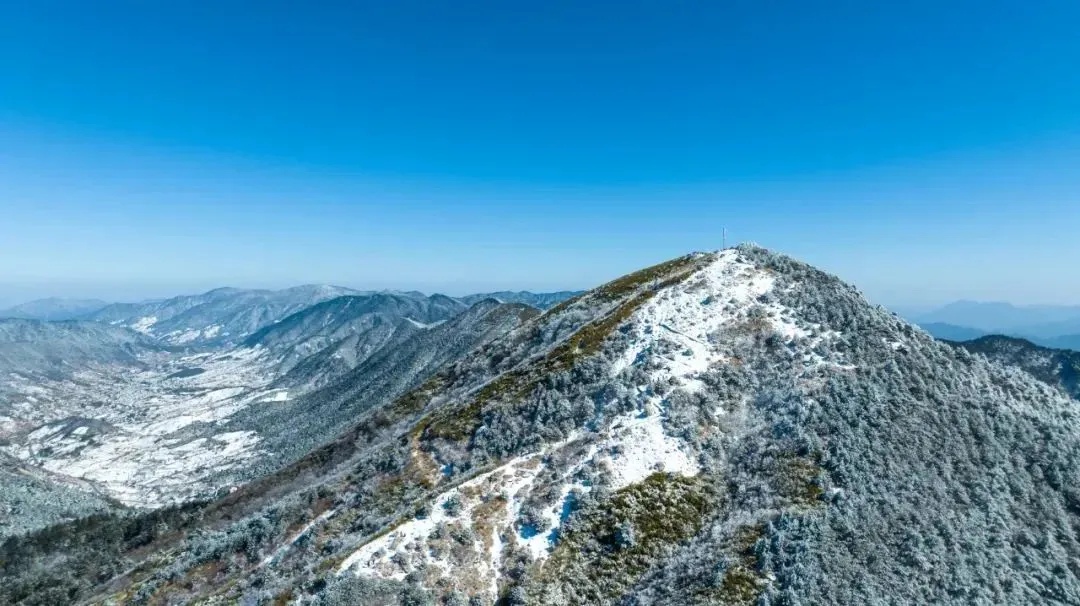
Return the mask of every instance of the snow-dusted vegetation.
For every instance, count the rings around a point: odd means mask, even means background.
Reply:
[[[447,297],[381,295],[341,297],[298,313],[264,329],[246,343],[229,349],[192,352],[165,346],[144,334],[154,322],[135,322],[134,329],[91,322],[0,321],[0,420],[0,451],[52,476],[90,490],[83,492],[92,508],[71,511],[97,511],[103,495],[136,508],[156,507],[210,496],[289,463],[340,431],[358,410],[387,401],[424,379],[443,364],[522,322],[534,309],[485,301],[462,313],[465,305]],[[23,482],[0,522],[0,529],[30,528],[72,517],[53,507],[56,516],[41,515],[24,504],[65,494],[66,502],[79,496],[80,490],[45,490],[43,481]],[[420,318],[428,328],[418,328],[413,317]],[[40,487],[41,499],[28,496]],[[343,403],[343,396],[363,392]]]
[[[119,505],[87,483],[49,473],[0,454],[0,536],[16,535],[40,529],[53,524],[73,520],[93,514],[119,510]]]
[[[39,604],[87,599],[118,603],[214,602],[343,604],[1003,604],[1080,603],[1080,413],[1074,400],[1025,372],[941,343],[866,300],[837,279],[786,257],[749,245],[713,254],[690,255],[632,274],[513,324],[519,327],[456,358],[397,398],[372,399],[394,372],[360,389],[342,386],[309,401],[341,431],[337,438],[219,499],[135,516],[99,516],[5,542],[0,553],[4,600]],[[428,358],[419,347],[387,368],[431,368]],[[261,427],[284,427],[283,419],[260,417]],[[281,414],[297,417],[290,398]]]
[[[1023,369],[1036,378],[1060,389],[1073,398],[1080,399],[1080,351],[1042,347],[1024,339],[997,335],[990,335],[971,340],[952,344],[976,354],[984,355],[989,359],[1007,366]]]

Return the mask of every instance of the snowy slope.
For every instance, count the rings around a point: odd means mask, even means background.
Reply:
[[[309,307],[260,330],[246,339],[243,345],[265,347],[283,359],[279,371],[286,374],[279,383],[284,387],[295,386],[322,387],[384,350],[393,349],[419,331],[426,330],[460,314],[466,307],[457,301],[440,295],[428,297],[407,296],[387,293],[339,297]]]
[[[410,579],[440,596],[449,588],[489,600],[508,593],[523,603],[613,603],[620,594],[645,603],[682,603],[688,581],[724,604],[798,589],[810,604],[826,599],[810,597],[841,577],[833,569],[843,563],[865,580],[838,590],[848,603],[863,603],[897,591],[892,579],[911,578],[904,566],[874,573],[836,554],[845,542],[805,529],[800,540],[816,543],[822,557],[802,557],[813,572],[794,578],[783,554],[772,555],[772,563],[747,556],[738,541],[792,536],[792,519],[865,520],[875,536],[905,510],[903,504],[937,492],[936,463],[948,454],[875,437],[883,453],[857,455],[856,463],[885,466],[861,480],[846,476],[847,455],[829,454],[821,440],[860,443],[837,424],[841,401],[874,419],[879,400],[863,391],[870,385],[902,402],[911,415],[940,415],[936,397],[916,387],[921,379],[1005,414],[1036,415],[1063,444],[1078,444],[1076,421],[1050,421],[1054,415],[1072,414],[1067,401],[1021,376],[954,355],[830,277],[754,248],[698,257],[691,274],[675,279],[654,278],[650,294],[626,295],[605,317],[615,316],[604,345],[568,371],[550,360],[568,342],[580,353],[588,342],[579,329],[541,357],[529,356],[488,383],[496,395],[486,402],[477,425],[465,425],[471,449],[463,454],[455,431],[425,430],[412,457],[432,457],[431,465],[481,474],[456,485],[456,473],[443,478],[448,488],[435,494],[433,512],[445,501],[471,492],[454,517],[436,513],[359,544],[338,568],[361,578]],[[656,490],[687,490],[675,503],[714,503],[711,514],[667,535],[648,536],[649,514],[626,504],[650,499]],[[1012,555],[966,565],[970,569],[1012,571],[1018,602],[1031,601],[1032,575],[1054,563],[1030,561],[1024,573],[1011,568]],[[953,421],[928,416],[932,434],[963,440],[967,426],[986,422],[981,412],[961,407],[954,414],[970,416],[961,429]],[[433,519],[474,537],[471,556],[439,547],[445,532],[426,532]],[[950,581],[926,574],[928,582],[901,590],[911,601],[932,601],[935,590]],[[589,393],[613,400],[600,414],[573,409],[573,401]],[[621,516],[630,529],[625,540],[593,534]],[[896,504],[869,514],[867,497],[884,489]],[[1013,516],[1014,524],[1038,525],[1040,504]],[[515,388],[539,367],[545,378],[528,392]],[[904,543],[878,537],[874,549],[899,554]],[[967,586],[962,591],[1003,598],[1008,589]],[[728,568],[714,581],[701,580],[710,560]],[[491,453],[515,453],[491,471],[482,471]],[[605,302],[601,290],[577,303],[593,310]],[[883,470],[901,465],[919,470],[915,476],[893,476]],[[501,410],[517,410],[531,418],[543,409],[544,421],[525,421]],[[720,498],[714,492],[737,477],[733,495]],[[687,479],[685,484],[649,474],[661,470]],[[927,547],[926,557],[949,559],[949,552]],[[1016,454],[1005,464],[1016,470],[1025,455]],[[653,560],[647,567],[629,563],[645,555]],[[932,516],[912,518],[916,524],[934,524]],[[1077,544],[1070,539],[1059,548],[1076,552]],[[963,453],[954,465],[971,469]],[[1006,387],[986,388],[990,376]],[[605,321],[592,316],[584,331]],[[593,575],[613,565],[610,578]],[[576,304],[556,312],[573,316]],[[966,376],[960,384],[940,375]],[[524,583],[518,566],[529,563]],[[673,504],[672,519],[685,512]],[[561,427],[560,418],[580,420]],[[1034,484],[1019,490],[1034,495]],[[811,591],[806,579],[819,578]],[[490,580],[483,588],[472,579]]]
[[[87,363],[102,362],[133,363],[140,354],[159,350],[160,346],[146,337],[126,328],[105,326],[90,322],[73,321],[53,322],[19,319],[0,319],[0,376],[15,374],[26,377],[69,374]]]
[[[135,595],[165,603],[208,602],[572,604],[995,604],[1080,603],[1080,492],[1080,412],[1072,399],[1023,372],[946,345],[868,301],[848,284],[804,264],[750,245],[715,253],[690,255],[625,276],[557,306],[448,364],[402,396],[369,408],[351,408],[352,421],[337,438],[281,469],[183,517],[169,518],[152,548],[121,543],[105,563],[142,564],[137,574],[114,576],[108,583],[66,572],[77,594],[121,601]],[[7,557],[46,563],[50,574],[91,566],[77,554],[15,543]],[[11,587],[36,580],[35,572],[24,572]]]
[[[439,504],[465,493],[474,495],[454,518],[438,513],[410,523],[360,548],[341,564],[342,571],[357,563],[354,572],[401,580],[410,572],[441,569],[445,580],[461,574],[462,565],[452,566],[429,556],[434,550],[426,544],[432,529],[442,522],[477,527],[472,508],[480,505],[477,495],[490,495],[492,491],[505,493],[506,502],[496,523],[489,519],[482,522],[489,537],[481,537],[476,544],[478,567],[472,567],[468,574],[493,581],[485,595],[493,602],[505,562],[500,560],[501,535],[526,548],[538,562],[550,553],[568,501],[591,491],[595,483],[574,480],[600,470],[606,490],[617,490],[638,483],[659,470],[691,477],[700,472],[693,446],[664,429],[665,394],[647,386],[663,386],[692,393],[704,388],[699,376],[713,366],[732,362],[731,350],[715,336],[725,331],[737,330],[749,320],[760,323],[754,330],[775,334],[787,342],[801,337],[811,349],[837,339],[837,334],[796,320],[796,313],[778,303],[758,304],[758,300],[775,289],[774,277],[756,268],[733,249],[708,257],[699,270],[679,284],[659,291],[625,319],[620,355],[612,360],[604,374],[613,377],[632,375],[640,382],[631,398],[635,409],[610,419],[600,431],[575,432],[561,442],[515,458],[497,469],[437,496],[434,511],[440,512]],[[548,482],[542,488],[557,491],[560,497],[537,513],[546,520],[544,533],[525,538],[515,525],[545,466],[542,460],[560,460],[556,473],[562,478],[553,486]],[[591,445],[575,457],[553,456],[567,445],[585,439]],[[809,368],[828,363],[811,352],[802,362]],[[408,554],[423,554],[418,560]]]
[[[38,468],[24,464],[0,452],[0,538],[43,528],[61,521],[71,520],[93,514],[118,510],[118,505],[84,482],[46,472]]]
[[[381,322],[372,326],[389,326],[397,329],[379,347],[357,348],[362,335],[369,345],[379,333],[373,330],[347,338],[303,360],[274,382],[274,386],[286,386],[297,395],[279,407],[252,407],[237,415],[236,429],[255,429],[269,441],[267,448],[277,455],[263,460],[268,472],[283,462],[301,456],[315,446],[332,438],[353,423],[364,412],[385,405],[424,381],[445,365],[467,356],[469,352],[519,327],[540,312],[526,306],[485,300],[452,318],[425,329],[420,329],[400,320],[395,324]],[[297,392],[290,386],[299,385],[316,388],[309,392]]]

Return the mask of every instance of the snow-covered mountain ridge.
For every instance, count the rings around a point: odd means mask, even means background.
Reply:
[[[1080,413],[1071,399],[1022,372],[951,347],[868,302],[840,280],[782,255],[746,245],[717,253],[690,255],[632,274],[560,304],[451,363],[418,387],[386,404],[355,411],[352,425],[336,439],[280,470],[209,504],[132,520],[104,519],[94,536],[141,536],[93,541],[94,558],[63,550],[44,537],[4,545],[9,600],[46,574],[73,593],[103,603],[263,602],[337,604],[449,603],[562,604],[1077,603],[1080,599],[1080,475]]]
[[[567,314],[621,290],[636,287],[633,296],[626,297],[606,315],[596,319],[552,349],[538,364],[548,373],[560,368],[562,357],[588,354],[591,341],[608,337],[594,332],[614,329],[613,321],[620,323],[621,354],[608,361],[604,375],[613,378],[635,377],[628,399],[633,408],[612,416],[599,431],[571,431],[556,443],[543,446],[538,451],[517,456],[495,469],[435,497],[435,511],[452,499],[463,503],[457,516],[434,515],[406,524],[357,550],[342,563],[339,570],[402,580],[411,572],[442,570],[442,575],[428,583],[450,583],[464,572],[467,578],[490,579],[486,594],[493,601],[510,552],[502,537],[509,536],[511,546],[528,550],[534,562],[543,562],[553,550],[566,510],[599,485],[606,491],[618,491],[642,482],[659,471],[690,478],[702,472],[693,446],[665,431],[666,397],[677,391],[690,395],[706,389],[700,375],[716,364],[730,364],[738,358],[716,337],[721,334],[764,333],[787,342],[802,338],[809,351],[801,361],[812,372],[825,364],[842,371],[853,370],[839,358],[830,359],[811,353],[839,336],[816,325],[799,322],[793,311],[773,301],[762,303],[775,286],[775,277],[747,262],[736,250],[710,255],[693,255],[650,276],[612,285],[566,307]],[[434,518],[448,524],[464,524],[478,530],[472,518],[473,508],[483,506],[483,495],[494,490],[506,496],[499,523],[491,523],[492,512],[486,512],[485,531],[490,536],[479,536],[474,567],[434,559],[430,536]],[[531,375],[527,363],[481,389],[481,395],[495,400],[524,390],[505,381]],[[522,510],[535,492],[556,492],[559,496],[547,505],[529,509],[530,529],[524,535],[519,527]],[[454,438],[459,426],[449,433],[437,422],[423,430],[423,434]],[[584,439],[592,445],[567,458],[567,450]],[[446,467],[448,457],[436,455],[427,467]],[[563,467],[552,471],[543,460],[558,459]],[[720,406],[710,414],[721,417],[727,412]],[[538,480],[554,472],[558,479]]]
[[[579,293],[569,292],[542,293],[520,292],[500,292],[494,297],[486,295],[468,295],[457,299],[437,294],[428,296],[418,292],[377,291],[359,291],[343,287],[324,285],[305,285],[279,290],[220,288],[196,295],[183,295],[163,300],[138,303],[114,303],[81,315],[80,319],[127,327],[157,339],[168,345],[202,349],[234,345],[259,336],[260,331],[269,330],[281,331],[276,325],[299,316],[309,315],[312,307],[333,303],[330,309],[323,309],[320,313],[338,312],[339,318],[330,321],[346,324],[352,317],[341,309],[350,302],[358,308],[373,305],[413,306],[416,318],[412,318],[420,328],[429,323],[422,319],[431,310],[441,311],[431,322],[437,322],[484,299],[495,298],[504,303],[524,303],[540,308],[547,308]]]
[[[168,344],[195,347],[238,343],[259,329],[305,308],[340,296],[360,293],[351,289],[322,285],[306,285],[277,291],[221,288],[197,295],[185,295],[164,300],[141,303],[114,303],[88,315],[83,319],[115,325],[125,326],[159,339]]]

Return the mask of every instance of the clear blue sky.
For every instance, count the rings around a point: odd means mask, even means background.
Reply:
[[[222,285],[279,286],[307,282],[459,292],[500,288],[580,288],[692,249],[718,249],[722,225],[738,240],[752,240],[806,259],[843,276],[883,303],[916,304],[963,298],[1080,303],[1080,51],[1080,4],[1074,1],[740,2],[143,2],[38,1],[0,3],[0,300],[50,294],[124,298],[155,296]]]

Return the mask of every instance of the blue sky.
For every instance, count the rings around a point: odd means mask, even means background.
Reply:
[[[501,288],[580,288],[692,249],[717,249],[724,225],[734,240],[753,240],[835,271],[883,303],[926,304],[962,298],[1080,304],[1080,237],[1080,37],[1075,35],[1080,5],[1072,2],[706,2],[454,2],[41,2],[0,5],[0,302],[49,294],[135,299],[220,286],[282,286],[306,282],[461,292]]]

